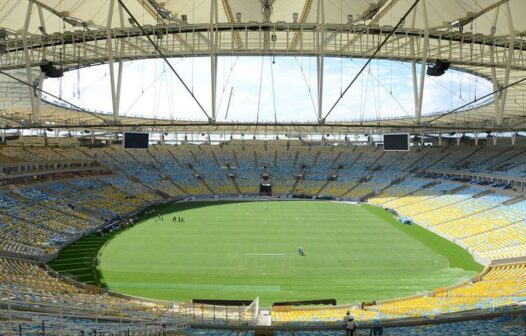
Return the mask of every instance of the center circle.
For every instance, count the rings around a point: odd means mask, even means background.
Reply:
[[[476,270],[450,267],[450,261],[440,252],[457,246],[415,225],[409,226],[399,223],[388,211],[368,205],[323,201],[290,201],[202,201],[174,203],[158,207],[153,215],[141,217],[137,224],[115,236],[100,250],[98,257],[99,270],[103,281],[110,290],[137,296],[174,301],[197,299],[251,300],[260,297],[261,306],[269,306],[272,302],[335,299],[340,304],[405,296],[466,280],[475,274]],[[460,258],[471,259],[470,255],[464,251]],[[298,253],[301,246],[305,254]]]

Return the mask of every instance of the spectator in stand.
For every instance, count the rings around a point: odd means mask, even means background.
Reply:
[[[354,336],[354,333],[357,328],[357,324],[354,321],[353,315],[352,317],[351,315],[347,323],[346,328],[346,335],[349,336]]]
[[[349,320],[354,318],[352,316],[351,314],[350,316],[350,312],[349,309],[346,313],[345,317],[344,315],[343,323],[344,327],[346,327]]]

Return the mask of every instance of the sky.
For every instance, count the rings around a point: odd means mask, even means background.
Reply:
[[[216,121],[259,122],[308,122],[317,120],[318,110],[316,59],[312,57],[247,57],[219,57],[217,86]],[[326,121],[345,121],[368,120],[414,116],[413,86],[411,64],[395,61],[373,60],[334,108]],[[124,115],[173,120],[206,120],[206,116],[199,108],[189,93],[162,59],[152,59],[124,62],[120,114]],[[67,72],[62,79],[46,79],[43,86],[45,90],[88,110],[111,114],[112,108],[110,78],[108,65],[99,65]],[[466,73],[450,69],[441,77],[425,77],[423,114],[447,112],[491,92],[493,88],[488,80]],[[211,114],[211,74],[210,57],[192,57],[168,60],[210,116]],[[323,115],[329,111],[366,61],[362,59],[326,58],[324,76]],[[418,63],[418,74],[421,68]]]

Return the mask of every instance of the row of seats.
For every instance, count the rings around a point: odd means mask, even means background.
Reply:
[[[309,146],[252,145],[242,146],[218,146],[204,145],[196,146],[192,145],[182,146],[170,150],[176,154],[180,162],[185,165],[189,164],[205,167],[209,165],[215,168],[228,165],[232,167],[253,168],[259,165],[275,166],[279,165],[299,168],[303,166],[316,169],[323,169],[340,165],[348,166],[351,161],[364,166],[372,164],[386,168],[398,165],[403,170],[410,168],[423,168],[432,166],[436,169],[449,170],[459,170],[482,173],[493,173],[503,176],[526,176],[526,159],[522,158],[526,150],[520,147],[496,146],[491,145],[481,146],[475,146],[462,144],[439,148],[435,147],[425,147],[405,153],[390,153],[384,154],[380,147],[361,146],[351,147]],[[28,161],[61,161],[69,159],[82,160],[100,159],[104,150],[98,151],[87,150],[76,147],[22,147],[9,146],[2,148],[1,154],[7,157],[15,157]],[[121,155],[119,150],[112,149],[107,152],[119,159],[122,164],[133,163],[135,158],[141,161],[154,161],[150,155],[139,151],[129,158]],[[361,160],[356,161],[359,155]]]
[[[41,310],[54,311],[64,310],[64,314],[75,316],[80,315],[121,318],[144,319],[158,318],[168,308],[164,305],[130,300],[104,294],[97,294],[75,286],[50,275],[43,269],[36,264],[24,261],[0,258],[0,289],[3,298],[9,297],[11,305],[26,308],[18,310],[29,310],[34,307]]]
[[[478,256],[491,260],[517,257],[526,255],[526,227],[524,219],[526,215],[526,201],[519,201],[515,203],[508,204],[514,197],[507,195],[494,193],[480,187],[467,187],[463,184],[445,181],[429,185],[430,179],[409,179],[408,180],[388,188],[383,192],[369,199],[370,203],[394,210],[401,216],[410,218],[414,221],[450,238],[460,243]],[[399,186],[409,184],[424,186],[427,182],[429,187],[406,192],[412,189]]]
[[[456,335],[474,335],[497,336],[522,336],[526,331],[525,321],[521,317],[509,316],[504,316],[487,320],[477,320],[443,323],[438,324],[404,327],[387,327],[382,329],[382,335],[389,336],[433,336]],[[341,330],[310,330],[279,331],[274,334],[277,336],[343,336],[347,334],[341,327]],[[192,336],[208,335],[219,336],[252,336],[256,334],[252,331],[237,331],[223,330],[201,329],[190,329],[185,331],[185,335]],[[354,335],[370,335],[370,329],[360,328]]]
[[[243,324],[254,319],[255,310],[248,307],[235,307],[213,306],[156,302],[127,298],[97,291],[87,288],[79,287],[48,272],[37,264],[23,260],[0,258],[0,296],[4,303],[8,302],[11,308],[8,313],[0,308],[0,334],[8,334],[6,328],[10,327],[13,333],[19,334],[19,330],[25,330],[25,334],[32,334],[28,330],[38,328],[45,323],[49,329],[58,323],[65,324],[62,328],[66,328],[77,334],[82,331],[91,332],[95,327],[98,333],[117,329],[127,330],[128,324],[135,326],[129,330],[147,330],[145,325],[150,325],[157,334],[162,331],[162,324],[183,327],[189,323],[215,321],[216,323]],[[3,320],[2,313],[10,314],[10,321]]]
[[[98,176],[85,178],[19,186],[4,190],[0,192],[0,246],[7,251],[35,255],[41,255],[53,253],[65,243],[73,239],[77,239],[86,232],[114,219],[125,215],[153,202],[161,200],[161,196],[145,186],[122,175]]]
[[[526,300],[526,264],[519,265],[501,266],[493,267],[477,281],[472,281],[454,289],[438,289],[426,296],[367,306],[362,309],[356,307],[318,308],[310,308],[306,309],[298,308],[279,308],[272,311],[272,319],[277,323],[285,324],[296,321],[309,322],[340,322],[348,309],[357,321],[372,321],[399,318],[420,317],[420,316],[431,317],[471,310],[493,311],[507,308],[517,302]]]

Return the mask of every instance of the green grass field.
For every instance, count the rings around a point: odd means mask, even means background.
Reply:
[[[89,261],[100,247],[102,238],[91,237],[70,246],[51,266],[62,272],[77,275],[79,280],[105,283],[111,290],[139,296],[178,301],[193,299],[252,299],[259,295],[263,306],[278,301],[336,298],[341,303],[400,297],[436,287],[449,285],[466,279],[482,269],[463,249],[415,225],[403,225],[395,220],[391,214],[379,208],[324,201],[284,201],[260,202],[190,202],[157,207],[157,213],[163,213],[164,221],[159,221],[156,216],[142,219],[140,223],[112,237],[99,252],[99,273],[90,268],[94,263]],[[72,262],[75,256],[88,263],[81,267]],[[172,223],[173,215],[184,217],[185,223]],[[303,246],[307,256],[299,256],[296,249]]]

